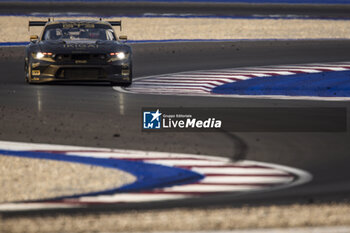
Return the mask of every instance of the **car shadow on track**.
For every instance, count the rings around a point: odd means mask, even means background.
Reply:
[[[56,81],[58,82],[52,81],[54,82],[42,83],[37,83],[33,84],[33,83],[30,85],[39,85],[46,86],[44,85],[53,86],[124,86],[122,85],[114,85],[108,82],[104,82],[84,81]]]

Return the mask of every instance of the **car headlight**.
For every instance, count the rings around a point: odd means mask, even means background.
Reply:
[[[32,56],[36,59],[40,60],[44,60],[53,62],[54,61],[53,59],[54,55],[53,53],[45,52],[36,52],[38,53],[33,53]]]
[[[112,58],[112,60],[122,60],[127,58],[127,54],[124,52],[113,52],[109,54]]]
[[[37,53],[36,53],[35,57],[38,59],[40,59],[44,57],[45,56],[44,53],[40,52],[39,52]]]
[[[121,52],[119,53],[117,53],[117,57],[122,60],[123,58],[124,60],[126,56],[125,53]]]

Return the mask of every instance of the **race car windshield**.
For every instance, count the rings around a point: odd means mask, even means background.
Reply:
[[[70,40],[115,40],[115,36],[112,29],[98,28],[52,28],[50,29],[46,29],[43,38],[43,40],[63,40],[61,39]]]

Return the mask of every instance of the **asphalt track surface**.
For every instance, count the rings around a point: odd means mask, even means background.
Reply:
[[[23,65],[24,47],[1,47],[0,52],[0,140],[45,143],[158,151],[202,154],[275,163],[302,169],[311,173],[314,177],[311,183],[289,189],[262,193],[254,193],[238,197],[211,197],[200,199],[166,202],[155,204],[134,204],[96,207],[95,210],[134,208],[165,208],[173,206],[196,206],[223,205],[304,203],[328,201],[344,201],[350,194],[350,174],[348,170],[349,165],[350,137],[349,133],[253,133],[228,132],[224,133],[141,133],[141,107],[315,107],[350,107],[350,102],[338,102],[290,100],[247,99],[173,96],[141,95],[118,93],[108,84],[29,85],[24,82]],[[132,45],[134,53],[134,71],[136,77],[192,70],[256,66],[262,65],[295,64],[317,62],[350,61],[350,40],[301,41],[260,41],[220,42],[196,42],[137,44]]]
[[[141,16],[153,14],[153,16],[170,14],[174,17],[190,15],[194,16],[237,17],[265,17],[269,18],[272,17],[277,18],[281,17],[294,18],[322,18],[326,19],[333,18],[339,19],[344,18],[349,19],[350,5],[348,4],[339,5],[335,4],[271,4],[241,3],[212,3],[208,2],[202,3],[198,2],[194,3],[188,2],[100,2],[97,5],[96,2],[21,2],[0,2],[0,15],[28,15],[28,14],[57,16],[58,15],[66,15],[70,12],[91,15],[102,16],[106,17],[111,16]]]

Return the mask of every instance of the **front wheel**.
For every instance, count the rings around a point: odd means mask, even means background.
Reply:
[[[31,68],[29,64],[28,66],[28,64],[25,60],[25,68],[24,66],[25,72],[25,79],[26,83],[32,84],[31,83]]]
[[[112,80],[111,84],[112,86],[116,86],[129,87],[132,83],[133,75],[133,71],[132,64],[131,62],[130,67],[129,82],[113,82]]]

